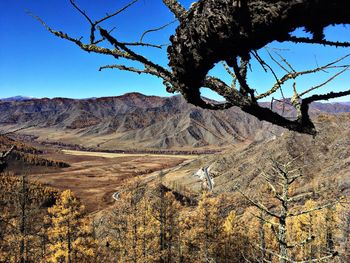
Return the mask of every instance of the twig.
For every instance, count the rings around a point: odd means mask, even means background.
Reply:
[[[157,28],[151,29],[145,31],[140,38],[139,42],[143,42],[143,38],[149,33],[159,31],[163,29],[176,22],[178,20],[174,20],[164,25]]]

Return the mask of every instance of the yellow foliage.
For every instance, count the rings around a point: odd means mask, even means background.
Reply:
[[[94,243],[91,237],[87,220],[83,218],[84,207],[76,198],[70,190],[67,190],[62,192],[57,202],[53,207],[48,209],[49,216],[48,220],[51,226],[48,230],[48,237],[51,242],[48,248],[49,252],[47,259],[48,262],[78,262],[93,256],[94,254]]]

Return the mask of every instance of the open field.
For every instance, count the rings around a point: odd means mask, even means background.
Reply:
[[[145,154],[121,154],[99,153],[72,151],[66,151],[62,153],[52,153],[48,156],[70,163],[71,167],[62,169],[54,169],[50,171],[38,172],[31,175],[32,179],[54,187],[60,190],[71,189],[81,200],[86,207],[88,212],[92,212],[103,209],[113,203],[112,194],[129,180],[138,176],[144,177],[145,175],[177,166],[185,161],[196,157],[192,156],[155,155]]]
[[[182,155],[162,154],[143,154],[137,153],[133,154],[125,153],[115,153],[95,152],[76,151],[74,150],[63,150],[64,153],[70,155],[87,156],[91,156],[109,158],[130,157],[166,157],[171,158],[190,159],[194,159],[198,158],[198,155]]]

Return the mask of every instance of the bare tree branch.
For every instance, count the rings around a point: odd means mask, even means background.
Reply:
[[[162,0],[163,2],[175,16],[177,19],[181,21],[183,17],[186,13],[186,9],[176,0]]]
[[[336,41],[336,42],[324,40],[318,40],[307,38],[301,37],[297,37],[291,36],[287,38],[287,41],[290,41],[296,43],[301,43],[316,44],[320,44],[329,46],[340,47],[350,47],[350,42],[340,42]]]
[[[164,45],[157,45],[148,43],[138,42],[119,42],[122,44],[126,46],[135,46],[150,47],[161,49]],[[110,32],[107,33],[110,34]]]
[[[143,38],[148,34],[152,32],[156,32],[161,30],[169,26],[177,21],[178,20],[174,20],[162,26],[152,29],[146,30],[141,36],[139,42],[143,42]]]
[[[311,3],[305,0],[291,1],[277,1],[255,0],[249,1],[225,0],[201,0],[192,5],[188,11],[176,0],[163,0],[164,3],[180,22],[175,35],[170,37],[171,44],[167,50],[170,69],[159,65],[145,56],[131,49],[131,47],[162,48],[163,45],[142,42],[147,33],[158,31],[177,21],[173,21],[157,28],[146,30],[142,35],[140,41],[131,42],[121,41],[111,35],[111,31],[102,28],[98,25],[125,11],[139,0],[133,0],[122,8],[95,21],[81,8],[76,4],[75,0],[69,0],[73,7],[86,19],[90,26],[90,44],[84,44],[81,38],[74,38],[63,32],[54,30],[45,24],[40,18],[33,16],[51,33],[58,37],[69,41],[75,44],[85,51],[112,56],[117,59],[121,58],[141,63],[145,69],[130,68],[126,65],[106,66],[100,68],[115,68],[140,73],[150,74],[162,78],[168,92],[180,92],[188,102],[200,107],[207,109],[219,110],[237,106],[245,112],[258,118],[291,130],[316,136],[316,129],[308,113],[309,103],[316,100],[334,98],[349,95],[348,91],[330,93],[301,99],[304,95],[325,85],[344,72],[347,66],[336,66],[335,64],[349,55],[319,68],[297,72],[285,58],[276,52],[282,62],[277,61],[269,52],[271,60],[288,73],[279,78],[273,68],[260,58],[256,51],[275,40],[282,41],[287,41],[315,43],[344,47],[349,47],[350,43],[333,42],[322,39],[324,26],[335,23],[350,23],[350,14],[339,15],[339,10],[347,13],[350,8],[350,3],[338,0],[332,2],[326,1],[315,1]],[[293,80],[300,76],[341,67],[343,69],[323,83],[298,94],[295,83],[293,87],[294,93],[292,100],[292,105],[297,111],[296,119],[291,119],[259,105],[257,101],[280,91],[284,103],[286,103],[282,86],[289,80]],[[256,97],[255,89],[249,86],[247,71],[251,53],[267,73],[269,70],[277,82],[269,89]],[[314,39],[295,38],[289,35],[296,27],[312,28],[313,22],[323,16],[313,19],[313,8],[327,11],[319,29],[312,31]],[[224,67],[233,78],[231,87],[227,86],[224,82],[216,78],[208,76],[208,72],[219,61],[225,61],[233,69],[234,73]],[[203,87],[208,88],[224,97],[226,101],[222,103],[212,103],[202,98],[199,90]],[[104,39],[113,45],[114,49],[98,46]],[[102,38],[97,41],[95,35],[98,29]],[[236,79],[240,85],[239,90],[235,89]],[[302,19],[294,19],[295,14],[299,14]],[[265,28],[266,32],[261,33],[261,28]]]
[[[271,55],[270,51],[266,48],[266,50],[268,54],[272,61],[276,63],[279,67],[288,73],[290,73],[290,71],[290,70],[288,70],[280,63]],[[295,71],[293,68],[291,71],[294,72],[295,72]],[[285,61],[287,61],[283,58],[282,60]],[[288,63],[287,65],[289,65]]]
[[[317,211],[325,209],[331,207],[335,206],[339,201],[337,201],[335,202],[327,203],[327,204],[320,206],[307,210],[305,210],[297,212],[294,212],[288,213],[289,218],[290,217],[294,217],[302,215],[311,213]]]
[[[232,72],[228,65],[224,62],[222,62],[222,64],[226,71],[233,79],[231,84],[231,88],[234,89],[236,89],[236,85],[237,77],[234,73],[235,72]]]
[[[141,70],[143,69],[139,69],[132,67],[127,67],[123,65],[107,65],[99,68],[99,72],[100,71],[104,69],[116,69],[120,70],[133,72],[139,74],[149,74],[162,78],[164,77],[156,71],[152,71],[152,70],[148,68]]]
[[[159,65],[154,63],[143,56],[139,54],[138,54],[130,49],[124,44],[118,41],[113,37],[104,29],[100,27],[99,28],[100,32],[102,36],[108,40],[116,49],[120,48],[124,50],[128,55],[128,59],[140,62],[146,66],[148,66],[152,68],[160,74],[168,78],[171,78],[171,73],[167,70]]]
[[[70,2],[75,9],[86,18],[86,19],[91,25],[95,25],[94,24],[90,18],[86,13],[86,12],[79,8],[79,7],[74,0],[70,0]]]
[[[307,193],[302,193],[288,198],[288,202],[292,203],[293,202],[297,202],[304,198],[308,198],[306,197],[314,195],[313,194],[313,192],[305,192]],[[295,181],[290,182],[292,183]]]
[[[309,89],[299,94],[298,96],[301,97],[308,93],[317,89],[324,86],[335,79],[336,78],[340,75],[346,71],[350,68],[350,66],[344,66],[344,69],[340,71],[334,75],[324,82]]]
[[[42,19],[37,16],[36,16],[29,12],[26,12],[40,22],[48,31],[58,37],[69,41],[74,43],[78,46],[83,50],[87,52],[91,52],[101,54],[114,56],[117,59],[121,57],[128,59],[130,59],[130,56],[126,53],[118,49],[111,49],[100,47],[94,44],[86,44],[82,43],[79,39],[74,38],[63,32],[54,30],[45,23]]]
[[[257,97],[258,100],[266,97],[269,96],[277,91],[280,87],[283,84],[287,81],[291,79],[295,79],[298,77],[303,75],[316,73],[323,70],[328,69],[340,68],[345,67],[346,69],[349,65],[341,66],[333,66],[337,63],[345,59],[350,56],[350,54],[348,54],[331,62],[323,66],[313,69],[303,71],[295,72],[290,72],[286,74],[276,82],[272,88],[268,91],[258,96]]]
[[[274,217],[278,219],[280,218],[280,215],[277,214],[269,209],[265,206],[259,202],[252,199],[244,193],[238,188],[235,189],[245,198],[254,206],[256,207],[267,214],[268,215]]]
[[[262,216],[251,213],[253,216],[272,226],[278,226],[278,224],[270,220],[268,220],[263,217]]]
[[[140,0],[134,0],[132,1],[120,9],[116,11],[111,14],[108,14],[104,17],[100,19],[95,21],[94,24],[97,25],[123,12],[127,9],[134,4]]]
[[[91,27],[90,32],[90,44],[92,44],[96,43],[95,40],[95,36],[96,26],[102,22],[107,20],[121,13],[138,1],[139,0],[134,0],[122,8],[113,13],[93,22],[92,22],[91,18],[87,15],[85,11],[84,11],[76,4],[74,0],[70,0],[70,2],[75,9],[86,18],[86,20],[90,23]]]

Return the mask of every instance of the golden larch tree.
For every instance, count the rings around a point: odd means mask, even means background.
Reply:
[[[67,263],[76,262],[85,262],[89,261],[88,259],[94,255],[94,242],[90,233],[88,221],[83,217],[84,213],[84,207],[78,200],[70,190],[64,190],[61,194],[55,205],[48,209],[49,216],[48,219],[50,226],[48,230],[48,233],[50,244],[48,248],[48,254],[47,261],[52,262],[63,262]]]

